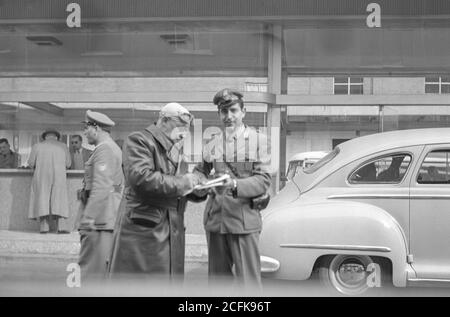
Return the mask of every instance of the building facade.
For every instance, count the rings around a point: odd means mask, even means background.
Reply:
[[[388,130],[447,126],[450,116],[450,5],[449,1],[390,0],[376,1],[354,0],[192,0],[186,1],[102,0],[98,1],[34,0],[2,0],[0,7],[0,137],[6,137],[25,163],[31,147],[45,128],[52,127],[61,130],[65,143],[70,135],[81,133],[81,122],[86,109],[100,110],[118,123],[112,138],[122,140],[130,132],[144,127],[156,120],[158,108],[167,102],[176,101],[186,105],[198,119],[193,127],[192,160],[198,160],[207,129],[218,125],[217,109],[212,105],[212,97],[216,91],[225,87],[243,91],[248,109],[247,124],[266,129],[272,134],[272,161],[278,173],[274,178],[275,189],[282,186],[287,161],[294,153],[319,150],[329,151],[341,142],[359,136]]]

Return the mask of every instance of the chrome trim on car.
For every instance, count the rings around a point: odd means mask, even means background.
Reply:
[[[395,195],[397,194],[372,194],[374,195],[368,194],[342,194],[340,195],[331,195],[326,198],[329,199],[450,199],[450,195],[438,194],[440,195],[434,194],[415,194],[409,195],[401,194]]]
[[[391,249],[387,247],[377,246],[371,246],[349,245],[333,245],[313,244],[280,244],[280,247],[287,248],[295,248],[314,249],[318,249],[339,250],[352,251],[375,252],[385,252],[383,253],[391,252]]]
[[[409,283],[414,284],[421,284],[425,283],[436,284],[445,284],[447,287],[449,282],[450,284],[450,279],[433,279],[415,278],[410,278],[406,281]]]
[[[343,194],[339,195],[331,195],[326,198],[329,199],[376,199],[374,198],[383,199],[409,199],[410,197],[409,195],[401,194],[372,194],[374,195],[368,194]]]
[[[414,194],[409,197],[412,199],[441,199],[443,200],[450,199],[450,195],[440,195],[432,194],[428,195],[424,194],[420,194],[414,195]]]

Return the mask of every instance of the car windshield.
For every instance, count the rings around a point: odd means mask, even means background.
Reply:
[[[311,166],[304,169],[305,174],[309,174],[313,173],[318,170],[329,162],[334,158],[337,156],[340,151],[339,147],[336,147],[336,148],[321,159],[315,163]]]

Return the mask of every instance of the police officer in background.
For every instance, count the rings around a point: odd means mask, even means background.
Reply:
[[[271,180],[269,144],[266,136],[243,123],[246,111],[241,93],[224,88],[215,95],[213,102],[218,108],[218,114],[224,126],[223,131],[213,136],[212,140],[204,147],[203,162],[194,168],[194,172],[205,182],[207,177],[217,177],[228,173],[230,177],[222,186],[216,187],[209,191],[209,199],[206,206],[204,218],[205,229],[207,234],[208,248],[209,273],[210,277],[225,276],[233,276],[233,266],[238,281],[254,286],[260,286],[260,256],[258,246],[260,232],[262,228],[262,223],[259,209],[265,207],[257,206],[257,202],[261,199],[268,203],[268,192],[271,184]],[[202,196],[206,194],[204,190],[197,190],[193,193],[198,196]]]
[[[118,210],[122,195],[124,179],[122,169],[122,152],[110,135],[110,130],[115,124],[110,118],[101,113],[88,110],[86,114],[84,132],[89,144],[95,145],[95,149],[85,165],[84,187],[80,194],[80,198],[82,202],[79,228],[81,247],[79,257],[79,264],[81,269],[82,277],[95,278],[106,277],[107,263],[111,250],[113,239],[113,231]]]
[[[199,177],[191,173],[187,173],[187,165],[183,159],[182,146],[182,140],[189,129],[193,117],[186,108],[177,103],[169,103],[161,109],[157,123],[152,125],[141,131],[130,134],[125,141],[123,149],[123,162],[126,181],[125,198],[122,203],[115,236],[110,269],[111,277],[130,278],[165,278],[181,277],[184,273],[185,238],[184,215],[188,195],[199,182]]]

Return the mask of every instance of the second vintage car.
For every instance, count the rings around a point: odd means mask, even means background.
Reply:
[[[316,274],[322,282],[338,292],[349,295],[360,294],[387,281],[396,286],[447,284],[450,279],[450,128],[435,128],[397,131],[382,133],[356,138],[341,144],[314,165],[299,172],[273,200],[262,214],[263,226],[260,241],[263,276],[271,278],[297,280],[305,280]]]

